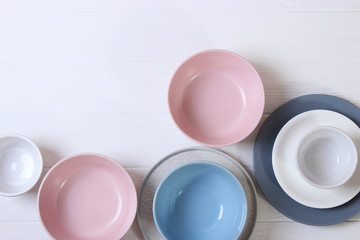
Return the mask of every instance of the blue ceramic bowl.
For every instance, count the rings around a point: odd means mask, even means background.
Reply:
[[[157,228],[164,238],[170,240],[192,240],[205,239],[209,240],[214,239],[237,239],[240,235],[245,225],[247,214],[247,204],[245,192],[242,186],[236,177],[227,169],[217,164],[204,161],[195,161],[180,166],[176,168],[165,177],[159,185],[154,196],[153,207],[154,220]]]

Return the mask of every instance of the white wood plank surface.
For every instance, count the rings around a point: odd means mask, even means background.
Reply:
[[[40,148],[44,157],[44,174],[60,159],[81,152],[98,152],[113,158],[128,170],[138,190],[151,167],[163,157],[181,148],[197,145],[179,132],[169,115],[167,103],[167,90],[172,74],[184,59],[201,50],[213,48],[221,48],[233,51],[248,59],[258,71],[265,85],[266,103],[262,123],[268,115],[281,104],[297,96],[312,93],[332,94],[347,99],[360,107],[360,1],[352,0],[339,1],[333,0],[256,0],[170,1],[80,0],[48,1],[44,0],[24,1],[1,0],[0,5],[0,134],[17,133],[30,137]],[[258,189],[258,219],[251,240],[270,239],[357,239],[360,225],[360,214],[346,222],[332,226],[322,227],[307,226],[288,219],[270,205]],[[0,197],[0,239],[50,239],[40,222],[36,202],[38,186],[24,195],[12,198]],[[241,142],[221,149],[229,154],[246,167],[252,176],[252,149],[259,126],[250,136]],[[129,240],[143,239],[136,220],[124,239]]]

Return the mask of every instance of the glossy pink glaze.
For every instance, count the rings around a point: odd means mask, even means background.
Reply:
[[[174,75],[170,84],[168,100],[171,114],[175,122],[182,132],[186,135],[199,143],[211,146],[223,146],[233,144],[247,137],[255,128],[259,122],[263,112],[265,100],[263,84],[255,69],[243,58],[233,52],[222,50],[209,50],[198,53],[186,60],[177,70]]]
[[[46,175],[40,187],[38,199],[38,204],[40,216],[43,224],[46,229],[53,238],[59,240],[87,240],[120,239],[130,228],[136,213],[137,199],[135,187],[131,179],[124,168],[109,158],[102,155],[94,154],[79,154],[63,160],[56,164]]]

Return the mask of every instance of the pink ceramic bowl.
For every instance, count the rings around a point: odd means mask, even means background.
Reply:
[[[210,146],[223,146],[233,144],[240,141],[248,136],[255,128],[259,122],[263,113],[265,100],[263,84],[258,74],[251,64],[240,56],[232,52],[224,50],[207,50],[196,54],[185,60],[176,71],[170,83],[168,98],[169,106],[172,117],[179,128],[183,133],[195,141],[202,144]]]
[[[38,206],[41,219],[44,227],[53,238],[59,240],[86,240],[121,239],[131,226],[136,213],[137,199],[136,191],[133,183],[126,170],[113,160],[105,156],[91,153],[86,153],[73,156],[65,159],[57,163],[54,167],[49,170],[41,184],[38,197]]]

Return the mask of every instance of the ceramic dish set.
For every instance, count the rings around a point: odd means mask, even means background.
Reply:
[[[346,149],[350,162],[357,162],[357,157],[359,153],[360,133],[359,127],[360,123],[360,109],[349,102],[334,96],[315,94],[296,98],[284,104],[274,111],[266,120],[259,131],[254,148],[254,171],[258,183],[267,200],[281,213],[298,222],[311,225],[329,225],[339,223],[348,219],[360,212],[360,184],[359,163],[351,166],[341,166],[334,174],[332,168],[336,165],[332,162],[334,156],[342,156],[341,150]],[[333,176],[332,180],[336,180],[337,185],[326,180],[315,179],[325,185],[318,185],[301,175],[302,170],[297,165],[300,158],[298,154],[302,147],[302,141],[314,132],[326,128],[328,133],[329,128],[339,133],[336,139],[346,138],[340,142],[345,146],[339,147],[334,138],[331,147],[318,145],[318,149],[313,151],[313,157],[320,153],[320,157],[327,156],[328,162],[320,164],[321,169],[317,169],[316,162],[313,170],[319,177],[328,175]],[[343,171],[349,170],[344,180],[337,179],[336,175],[341,176]],[[332,137],[325,137],[321,143],[326,145]],[[321,132],[315,137],[324,137]]]
[[[145,178],[138,197],[133,183],[126,170],[115,161],[103,155],[92,153],[82,153],[63,159],[53,166],[42,180],[38,194],[38,206],[40,218],[44,227],[53,239],[91,240],[102,239],[121,239],[129,229],[136,215],[145,239],[249,239],[255,225],[257,212],[257,204],[255,187],[246,170],[233,158],[215,149],[203,147],[196,147],[179,150],[165,157],[154,166]],[[360,212],[360,166],[358,159],[360,144],[360,109],[345,100],[330,95],[307,95],[292,100],[279,107],[265,121],[258,134],[254,148],[254,172],[259,185],[266,198],[276,209],[293,220],[312,225],[328,225],[344,221]],[[235,53],[223,50],[206,50],[185,60],[176,71],[170,83],[168,98],[170,112],[179,130],[192,140],[205,146],[218,147],[236,143],[247,137],[257,126],[263,113],[265,100],[263,84],[255,69],[244,59]],[[42,158],[39,149],[27,138],[17,135],[10,135],[0,138],[0,195],[14,196],[25,192],[32,188],[40,177],[42,169]]]
[[[214,149],[197,147],[180,150],[167,156],[152,168],[143,183],[139,196],[138,210],[137,214],[140,227],[145,239],[222,239],[226,236],[230,239],[249,239],[255,224],[257,211],[256,191],[252,181],[244,168],[236,161],[224,153]]]

